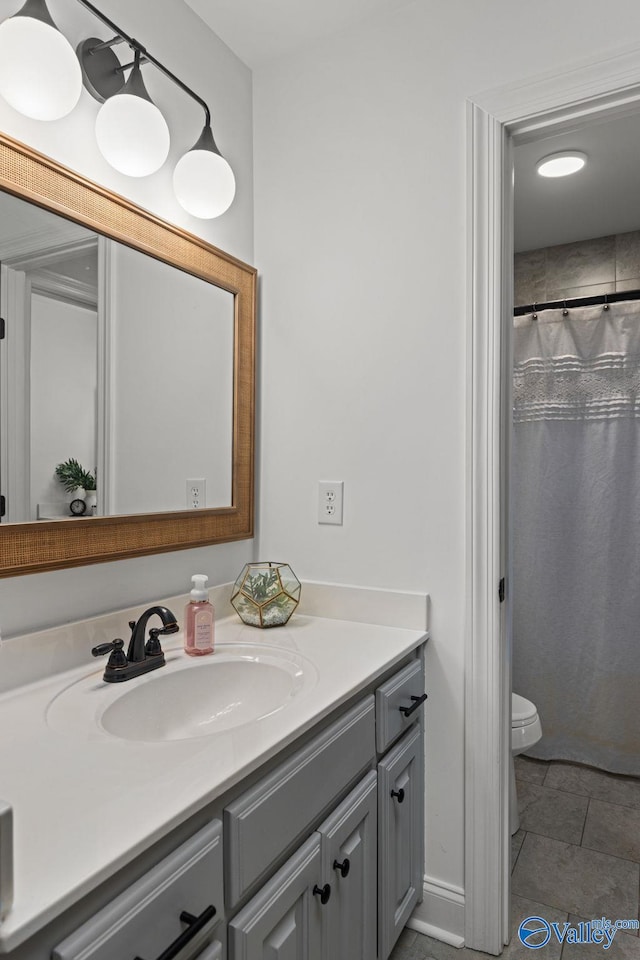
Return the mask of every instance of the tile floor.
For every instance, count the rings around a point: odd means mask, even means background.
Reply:
[[[604,917],[611,920],[639,918],[640,876],[640,779],[612,775],[587,767],[558,761],[544,762],[517,756],[515,766],[521,827],[512,839],[512,939],[501,955],[506,960],[640,960],[640,938],[637,932],[617,931],[608,950],[598,944],[560,944],[553,935],[547,945],[534,952],[519,941],[516,932],[521,920],[529,916],[539,916],[550,922],[568,923],[573,927],[581,921]],[[487,955],[465,948],[460,950],[405,928],[389,960],[487,960]]]

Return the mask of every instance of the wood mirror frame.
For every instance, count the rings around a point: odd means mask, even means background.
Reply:
[[[4,524],[0,523],[0,578],[74,566],[141,556],[253,537],[254,497],[255,342],[256,270],[191,234],[165,222],[127,200],[95,184],[19,142],[0,133],[0,188],[212,283],[234,294],[235,309],[232,477],[232,503],[230,507],[177,512]]]

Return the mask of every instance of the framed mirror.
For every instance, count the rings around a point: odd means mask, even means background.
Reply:
[[[3,320],[11,307],[6,338],[0,342],[0,477],[6,512],[0,523],[0,576],[9,576],[187,548],[252,537],[254,508],[255,330],[256,269],[81,177],[28,147],[0,134],[0,249]],[[96,485],[91,510],[75,520],[68,509],[70,496],[55,479],[55,468],[62,459],[81,459],[72,451],[80,449]]]

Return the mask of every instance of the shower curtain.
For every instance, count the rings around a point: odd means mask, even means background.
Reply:
[[[576,761],[617,773],[640,776],[640,301],[574,308],[566,316],[558,309],[514,319],[514,423],[512,456],[513,636],[513,690],[537,704],[544,736],[530,754],[540,758]]]

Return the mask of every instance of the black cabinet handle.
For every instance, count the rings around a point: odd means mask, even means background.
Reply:
[[[397,798],[399,804],[403,804],[405,796],[405,792],[404,788],[401,788],[397,791],[395,790],[391,790],[391,797]]]
[[[216,915],[216,908],[212,905],[208,905],[199,916],[195,916],[185,911],[180,912],[180,921],[189,925],[159,956],[156,960],[173,960],[180,952],[207,924]],[[139,956],[134,960],[142,960]]]
[[[327,904],[330,898],[331,892],[331,886],[327,883],[321,888],[316,884],[313,889],[313,894],[320,897],[320,901],[322,905]]]
[[[411,706],[407,707],[401,706],[398,708],[401,713],[406,717],[407,717],[417,710],[420,705],[428,698],[428,695],[425,693],[420,696],[412,696],[410,698],[413,702]]]
[[[342,863],[338,862],[336,858],[333,863],[333,869],[339,871],[343,879],[348,876],[350,869],[350,862],[348,858],[345,858]]]

